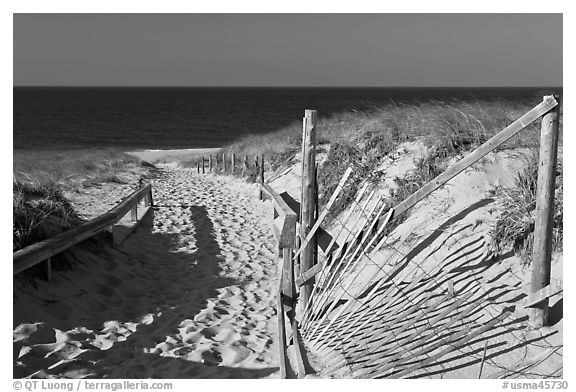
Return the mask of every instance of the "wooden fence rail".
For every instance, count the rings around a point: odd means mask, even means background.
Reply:
[[[261,187],[264,200],[271,200],[273,204],[275,225],[274,224],[275,235],[279,243],[279,248],[284,249],[284,248],[293,249],[295,246],[297,215],[287,204],[282,197],[275,192],[268,184],[263,184]]]
[[[153,205],[151,184],[148,184],[133,192],[114,208],[104,214],[70,230],[66,231],[46,240],[39,242],[13,253],[13,276],[31,267],[47,260],[49,271],[49,259],[53,256],[109,228],[118,222],[129,212],[133,213],[132,217],[136,219],[137,207],[138,203],[144,198],[146,208]]]

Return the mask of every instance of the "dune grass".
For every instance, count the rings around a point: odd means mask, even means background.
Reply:
[[[398,186],[388,202],[392,206],[397,205],[425,184],[444,171],[451,158],[472,150],[489,139],[539,103],[535,101],[518,102],[501,100],[451,101],[432,101],[410,104],[392,103],[365,111],[354,111],[339,113],[325,119],[320,112],[317,124],[318,150],[328,150],[328,157],[319,169],[318,177],[320,206],[325,205],[347,167],[354,168],[349,185],[343,190],[339,199],[331,209],[330,217],[335,216],[344,210],[353,199],[358,187],[365,178],[376,185],[383,174],[374,170],[382,159],[405,142],[420,140],[426,145],[429,154],[416,162],[416,167],[406,178],[396,179]],[[242,155],[253,155],[264,154],[272,170],[292,163],[296,154],[301,150],[302,124],[297,120],[291,125],[272,134],[248,136],[226,147],[227,151]],[[534,202],[534,196],[524,182],[536,181],[535,174],[526,172],[518,182],[519,191],[510,196],[508,205],[503,206],[510,214],[505,214],[497,229],[498,242],[503,246],[510,241],[529,245],[529,236],[522,227],[513,227],[510,223],[519,212],[520,205]],[[540,121],[536,121],[497,149],[502,150],[521,147],[535,149],[539,144]],[[555,229],[555,249],[562,241],[562,178],[557,179],[559,199],[554,221],[560,222]],[[560,147],[562,144],[562,115],[560,125]],[[394,227],[401,222],[391,222],[390,227]]]
[[[353,139],[357,141],[365,136],[369,138],[381,133],[396,144],[418,138],[424,138],[430,143],[437,145],[439,151],[450,154],[482,142],[502,129],[537,104],[495,100],[485,101],[430,101],[412,104],[392,103],[363,111],[356,110],[335,114],[327,118],[319,114],[317,126],[317,141],[319,145],[328,144],[347,139]],[[294,154],[301,150],[302,124],[297,118],[291,125],[266,135],[249,135],[225,147],[227,151],[243,155],[266,155],[272,167],[275,168],[292,158]],[[534,129],[523,132],[502,147],[507,148],[528,143],[533,139]]]
[[[431,165],[442,166],[438,161],[474,148],[487,140],[532,108],[538,103],[494,100],[484,101],[430,101],[411,104],[391,103],[364,111],[355,110],[336,114],[324,119],[320,112],[317,127],[317,141],[319,150],[329,149],[328,158],[319,171],[320,204],[323,205],[334,190],[339,179],[348,165],[354,168],[352,182],[356,185],[371,175],[376,164],[384,157],[404,142],[422,140],[430,149],[432,156],[426,159]],[[295,121],[292,125],[267,135],[250,135],[226,147],[226,151],[242,155],[255,155],[264,154],[270,169],[274,170],[291,163],[301,148],[302,122]],[[503,145],[501,149],[534,146],[538,144],[539,125],[533,124]],[[344,204],[352,198],[353,187],[344,191]],[[344,206],[336,205],[336,214]]]
[[[118,175],[124,172],[128,166],[138,166],[143,163],[136,157],[111,149],[96,149],[91,150],[45,151],[15,151],[13,157],[13,175],[16,182],[37,186],[56,184],[63,186],[81,186],[107,182],[121,182]]]
[[[128,171],[144,171],[143,164],[138,158],[113,150],[74,150],[70,151],[15,151],[13,158],[13,251],[21,249],[33,243],[50,237],[57,233],[74,227],[82,222],[73,207],[64,195],[64,191],[106,182],[124,182]]]
[[[536,196],[539,162],[537,149],[533,149],[526,157],[527,163],[525,169],[517,174],[514,188],[508,188],[498,187],[494,189],[494,195],[501,204],[501,214],[491,232],[493,251],[497,254],[502,254],[508,251],[512,251],[521,258],[524,264],[529,264],[531,259],[533,247],[536,206]],[[556,180],[555,199],[553,217],[553,226],[552,247],[553,251],[562,252],[563,246],[563,167],[559,164],[556,174]]]
[[[13,187],[13,252],[36,242],[43,240],[60,232],[74,227],[82,222],[69,201],[65,198],[61,189],[55,183],[37,187],[14,182]]]

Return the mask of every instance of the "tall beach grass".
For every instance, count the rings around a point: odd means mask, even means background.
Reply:
[[[493,191],[495,198],[499,201],[501,214],[491,232],[492,242],[492,251],[498,255],[512,250],[526,264],[530,263],[533,248],[536,205],[536,196],[539,160],[537,149],[533,149],[525,158],[527,162],[525,168],[516,175],[515,182],[515,187],[511,188],[496,187]],[[560,163],[557,168],[555,183],[555,199],[553,215],[552,249],[556,252],[562,252],[563,246],[563,167]]]
[[[398,187],[393,191],[389,204],[395,206],[445,170],[450,159],[473,150],[503,129],[539,103],[498,100],[480,101],[468,101],[451,100],[422,102],[412,104],[392,103],[365,111],[352,111],[336,114],[327,118],[318,113],[317,132],[318,151],[328,150],[327,158],[319,169],[318,177],[320,206],[325,205],[347,167],[354,169],[349,185],[343,190],[339,199],[331,209],[330,216],[335,216],[345,209],[352,200],[361,182],[365,179],[377,184],[382,174],[375,170],[381,160],[405,142],[420,140],[426,145],[428,153],[416,162],[416,168],[405,177],[396,179]],[[292,125],[267,135],[248,136],[226,147],[227,151],[242,155],[253,155],[264,154],[273,170],[291,164],[295,155],[301,150],[302,122],[295,121]],[[530,237],[526,232],[532,229],[529,224],[527,228],[513,227],[510,223],[519,213],[518,208],[508,208],[534,202],[534,196],[522,182],[536,182],[535,172],[527,172],[520,175],[517,185],[520,191],[511,193],[503,215],[495,231],[496,240],[504,249],[511,241],[528,253]],[[528,148],[536,151],[539,144],[540,122],[536,121],[497,149]],[[555,218],[555,249],[561,249],[562,237],[562,202],[563,186],[560,171],[557,194],[559,198]],[[562,115],[560,125],[560,150],[562,147]],[[389,227],[393,227],[401,221],[395,221]]]
[[[496,133],[525,113],[538,103],[523,103],[515,101],[494,100],[484,101],[468,101],[452,100],[450,101],[431,101],[409,104],[392,102],[383,106],[374,106],[371,110],[360,111],[356,110],[334,114],[329,117],[324,117],[318,112],[317,133],[317,141],[320,146],[350,139],[358,140],[380,134],[398,144],[402,142],[422,138],[442,149],[448,154],[480,143]],[[277,167],[301,149],[302,123],[298,118],[292,124],[275,132],[264,135],[249,135],[225,147],[227,151],[234,152],[240,155],[250,155],[265,154],[273,167]],[[503,146],[504,148],[535,143],[534,136],[539,128],[532,126]]]

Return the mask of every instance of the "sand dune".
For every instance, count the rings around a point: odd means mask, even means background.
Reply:
[[[257,199],[257,188],[225,177],[199,176],[192,171],[166,166],[163,175],[153,182],[155,209],[142,223],[136,232],[117,249],[112,248],[110,238],[100,238],[97,243],[87,243],[69,253],[55,272],[53,283],[16,277],[14,284],[14,377],[187,378],[245,378],[278,377],[275,312],[275,296],[277,261],[274,253],[275,243],[269,224],[269,209]],[[117,196],[108,188],[109,200],[119,199],[126,189],[119,189]]]

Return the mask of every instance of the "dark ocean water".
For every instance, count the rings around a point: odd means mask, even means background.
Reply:
[[[125,149],[154,149],[220,147],[246,134],[262,134],[275,131],[294,122],[300,122],[306,109],[317,109],[319,117],[327,117],[335,113],[352,110],[369,110],[392,101],[408,103],[431,100],[489,100],[526,101],[535,105],[541,101],[543,95],[553,92],[559,93],[558,89],[536,88],[274,88],[54,88],[14,87],[14,113],[13,150],[38,150],[110,147]]]

